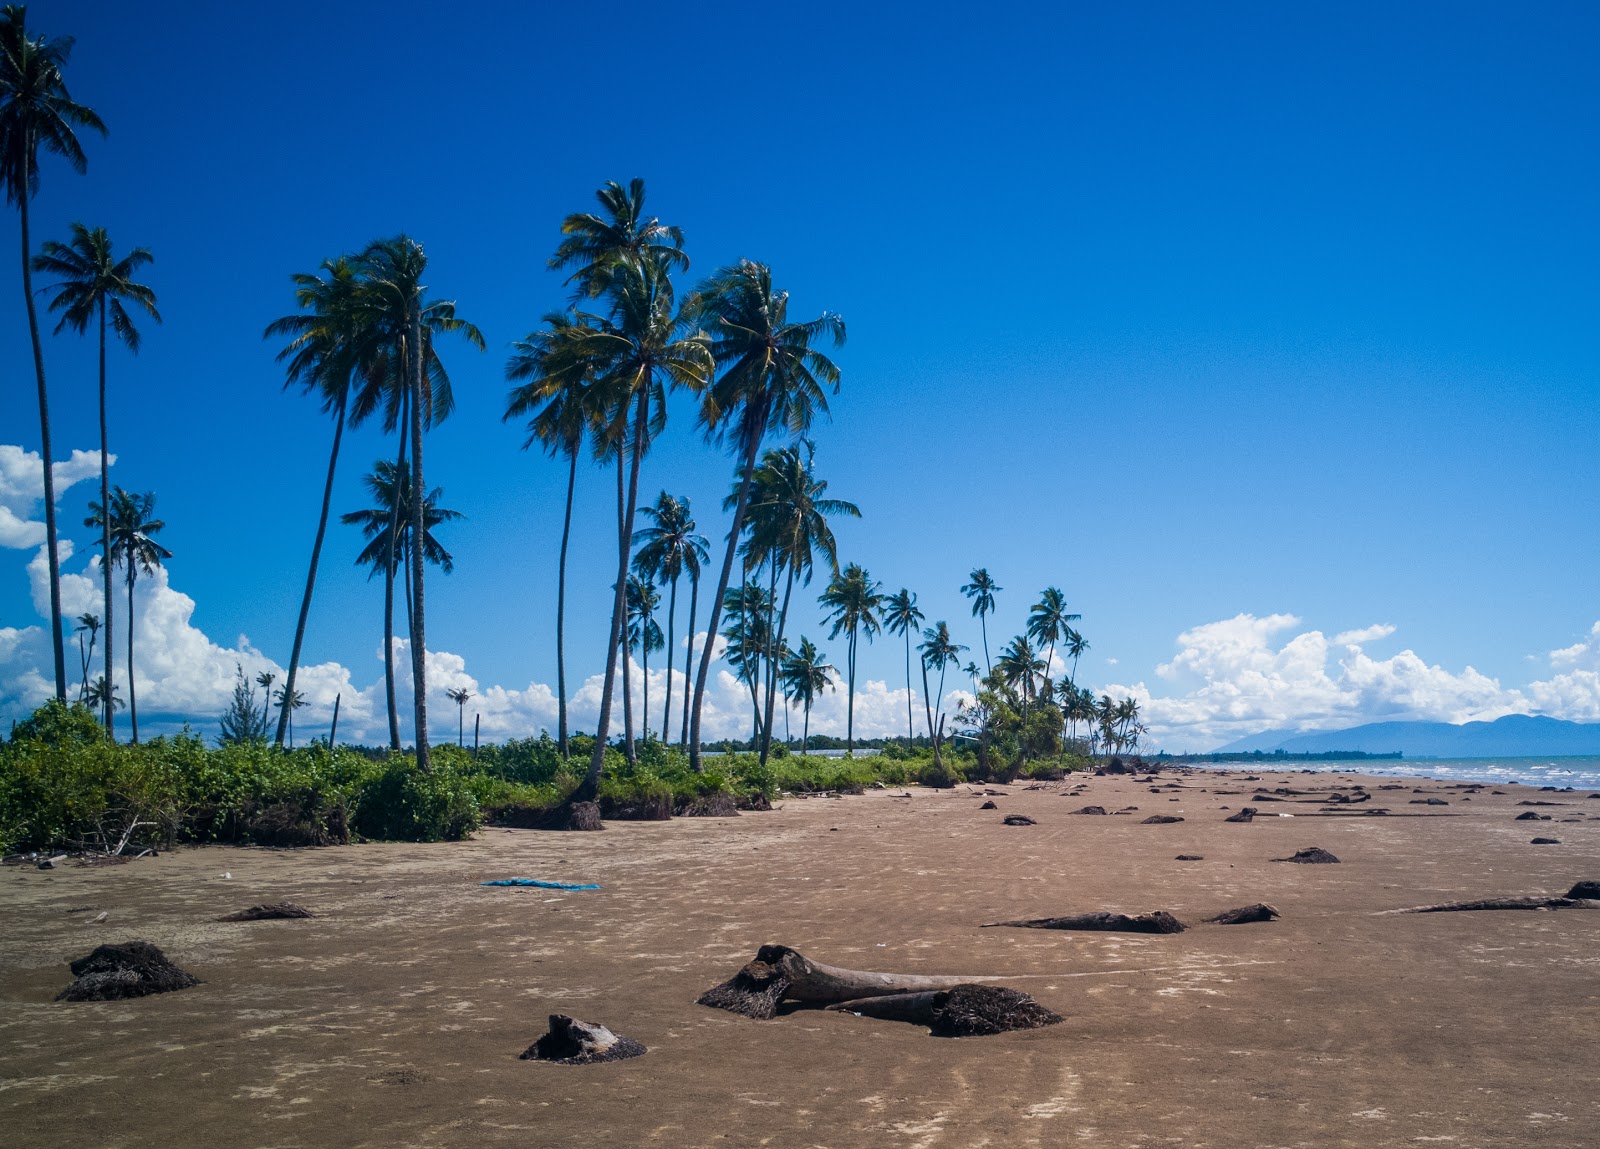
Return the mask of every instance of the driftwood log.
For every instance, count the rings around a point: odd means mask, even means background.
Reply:
[[[1267,903],[1257,903],[1228,910],[1212,917],[1206,918],[1206,922],[1226,925],[1233,924],[1244,924],[1260,922],[1268,922],[1282,917],[1281,913],[1273,906]]]
[[[292,902],[260,904],[217,918],[222,922],[240,922],[247,921],[297,919],[310,918],[314,916],[311,912]]]
[[[1298,851],[1291,856],[1286,858],[1272,859],[1272,861],[1308,864],[1336,864],[1341,861],[1330,852],[1318,847],[1309,847]]]
[[[1131,915],[1102,911],[1060,917],[987,923],[983,928],[1003,927],[1110,932],[1125,932],[1149,934],[1175,934],[1183,931],[1186,927],[1168,912],[1160,911]]]
[[[1184,817],[1169,815],[1153,815],[1141,821],[1142,825],[1171,824],[1180,823],[1184,821]]]
[[[1561,897],[1545,896],[1516,896],[1443,903],[1383,911],[1387,914],[1401,914],[1513,910],[1600,909],[1600,897],[1572,897],[1570,891],[1568,896]],[[1595,883],[1579,883],[1575,890],[1595,885]]]
[[[1247,823],[1252,822],[1254,817],[1257,812],[1255,808],[1246,806],[1242,808],[1237,812],[1224,819],[1225,822],[1234,823]]]
[[[1038,1028],[1062,1022],[1061,1016],[1037,1003],[1029,994],[1007,988],[964,983],[947,990],[928,991],[864,998],[827,1006],[828,1010],[849,1012],[877,1019],[902,1021],[928,1026],[935,1037],[984,1036],[1017,1030]]]
[[[1013,826],[1020,826],[1035,825],[1036,821],[1030,817],[1020,814],[1011,814],[1003,817],[1003,824]]]
[[[760,1020],[774,1017],[780,1002],[787,1000],[814,1005],[830,1005],[864,998],[951,989],[969,980],[959,976],[931,976],[860,971],[826,965],[812,961],[788,946],[763,944],[754,959],[745,965],[733,978],[703,993],[696,1002]]]
[[[519,1055],[519,1059],[547,1061],[561,1064],[578,1065],[615,1061],[639,1056],[647,1052],[646,1047],[633,1039],[615,1034],[604,1026],[581,1021],[565,1015],[553,1014],[549,1016],[549,1030]]]
[[[1103,806],[1097,805],[1087,805],[1077,810],[1070,812],[1078,815],[1105,815],[1108,813]]]

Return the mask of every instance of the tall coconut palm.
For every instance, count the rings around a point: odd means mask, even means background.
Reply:
[[[105,135],[105,125],[91,109],[72,100],[63,75],[74,44],[73,37],[30,37],[26,27],[26,6],[9,4],[0,10],[0,180],[7,202],[18,207],[20,216],[22,279],[35,370],[40,421],[47,560],[56,697],[64,702],[67,682],[61,600],[51,429],[45,373],[31,273],[32,257],[28,204],[39,189],[39,149],[62,156],[81,175],[88,165],[75,130],[94,129]],[[102,490],[101,506],[108,505],[108,495]],[[113,709],[106,707],[107,730]]]
[[[850,563],[836,576],[818,600],[827,610],[826,620],[833,624],[830,636],[847,635],[847,754],[853,754],[853,699],[856,681],[857,656],[860,638],[864,636],[869,643],[880,628],[881,622],[879,613],[883,602],[879,584],[860,564]]]
[[[1071,682],[1075,685],[1075,679],[1079,658],[1090,649],[1090,645],[1077,630],[1070,630],[1064,645],[1065,650],[1072,660],[1072,667],[1070,675]]]
[[[355,316],[360,281],[349,257],[325,260],[317,272],[292,275],[298,312],[277,320],[265,329],[264,338],[289,337],[289,342],[276,357],[287,364],[285,388],[299,385],[304,393],[317,395],[323,415],[331,414],[335,427],[317,525],[284,686],[293,695],[326,531],[344,426],[358,426],[372,407],[357,413],[350,410],[355,386],[382,353],[373,331],[362,328]],[[273,743],[281,747],[292,714],[281,709]]]
[[[923,640],[918,647],[920,658],[927,716],[936,765],[942,764],[941,748],[944,719],[942,709],[946,668],[959,662],[959,654],[968,649],[953,642],[947,624],[941,620],[923,632]],[[942,703],[937,711],[931,704],[928,675],[934,669],[939,671],[938,695]]]
[[[806,434],[817,414],[827,412],[827,395],[838,391],[840,374],[835,364],[812,344],[829,337],[837,347],[843,345],[847,332],[842,318],[829,312],[809,322],[791,322],[788,317],[788,295],[773,288],[770,268],[748,260],[722,269],[700,286],[687,305],[688,313],[705,328],[720,375],[703,393],[699,421],[708,439],[730,445],[739,461],[740,486],[716,591],[713,596],[708,633],[714,634],[744,530],[745,514],[761,445],[767,434],[783,431],[797,437]],[[702,654],[696,678],[689,739],[691,766],[703,770],[700,748],[700,723],[714,647],[709,640]]]
[[[46,241],[33,261],[34,270],[57,278],[49,310],[63,313],[55,332],[69,328],[82,335],[93,321],[98,323],[100,458],[100,493],[102,505],[109,499],[106,362],[108,320],[113,335],[136,355],[141,344],[140,334],[124,304],[125,300],[161,322],[153,290],[132,280],[138,269],[154,260],[148,248],[136,248],[120,261],[115,258],[110,238],[103,228],[88,229],[80,223],[73,223],[70,243]],[[106,632],[104,655],[108,680],[112,674],[112,581],[109,566],[102,568],[103,607]],[[104,715],[108,736],[114,737],[112,714]],[[109,544],[103,534],[101,542],[103,551]]]
[[[759,689],[762,661],[773,649],[768,621],[771,616],[771,595],[760,583],[745,580],[736,588],[730,588],[725,595],[722,610],[725,625],[722,634],[727,641],[724,657],[739,680],[745,682],[749,690],[752,718],[752,748],[760,740],[761,714]]]
[[[413,489],[408,465],[379,459],[363,482],[376,505],[341,515],[341,522],[360,527],[368,543],[356,557],[355,564],[370,566],[369,579],[381,571],[385,577],[384,650],[390,653],[394,644],[393,610],[394,586],[397,574],[404,571],[407,631],[414,646],[416,615],[412,559],[416,553],[448,575],[453,569],[453,556],[436,540],[432,529],[442,523],[462,519],[462,513],[439,506],[443,488],[436,488],[427,494],[424,507],[423,547],[413,548],[415,516],[412,512],[411,501]],[[392,685],[388,697],[392,749],[399,749],[398,712]]]
[[[626,190],[614,181],[608,181],[595,193],[602,213],[571,213],[561,224],[564,238],[548,262],[552,270],[574,269],[568,280],[575,299],[602,297],[612,286],[619,268],[629,266],[645,269],[666,279],[672,272],[688,270],[689,259],[682,250],[684,237],[681,229],[644,214],[645,181],[635,177]]]
[[[1047,664],[1040,658],[1027,637],[1018,635],[1003,649],[997,668],[1007,684],[1018,688],[1025,705],[1033,699],[1039,679],[1047,671]]]
[[[972,614],[980,619],[980,623],[982,628],[986,673],[992,673],[993,667],[990,661],[986,627],[986,616],[995,610],[995,594],[1004,588],[997,585],[985,568],[979,568],[972,571],[969,576],[969,583],[961,586],[961,592],[973,602]]]
[[[96,677],[89,685],[86,696],[86,703],[92,708],[101,710],[112,709],[126,709],[126,704],[118,694],[118,688],[103,675]]]
[[[294,746],[293,736],[292,717],[293,712],[303,707],[306,701],[303,692],[296,690],[290,690],[286,682],[285,686],[279,689],[276,696],[276,701],[281,713],[287,717],[289,746],[292,750]]]
[[[700,572],[709,555],[706,540],[698,534],[687,497],[674,497],[662,490],[654,506],[639,507],[639,512],[650,524],[634,532],[633,542],[638,548],[633,561],[634,570],[644,578],[656,581],[670,588],[666,637],[667,659],[665,702],[661,729],[663,741],[671,737],[670,713],[673,699],[673,655],[675,648],[676,597],[679,579],[687,572],[691,585],[688,642],[688,652],[685,658],[685,692],[682,723],[683,739],[687,738],[688,677],[694,642],[694,625]]]
[[[263,710],[270,708],[273,695],[272,685],[278,676],[273,672],[263,671],[256,674],[256,683],[262,687],[263,693]]]
[[[643,686],[642,697],[642,736],[647,742],[650,735],[648,723],[649,713],[648,697],[649,681],[648,657],[651,650],[661,650],[665,644],[661,629],[654,616],[660,604],[660,595],[653,581],[637,573],[628,577],[627,598],[628,620],[626,645],[629,656],[635,649],[641,653]]]
[[[464,705],[473,695],[472,691],[464,687],[448,688],[445,695],[458,705],[458,748],[464,747]]]
[[[370,244],[355,260],[361,283],[357,301],[357,326],[380,338],[387,348],[387,363],[380,357],[368,370],[373,377],[406,378],[411,442],[410,466],[412,531],[414,538],[425,538],[423,437],[428,409],[436,420],[448,412],[448,381],[431,346],[436,333],[459,333],[481,351],[486,345],[479,329],[456,315],[453,301],[428,301],[423,278],[428,262],[422,245],[404,234]],[[430,770],[426,700],[426,671],[425,546],[413,546],[410,557],[413,600],[411,621],[416,753],[418,769]]]
[[[910,676],[911,637],[925,617],[917,605],[917,596],[906,587],[885,599],[883,620],[887,632],[904,636],[905,644],[908,719],[908,749],[914,740],[911,675]],[[929,736],[931,741],[933,735],[930,716]]]
[[[102,528],[109,518],[109,531],[102,530],[102,536],[110,539],[109,562],[123,567],[127,596],[127,677],[131,740],[138,744],[137,708],[134,672],[134,588],[139,572],[150,574],[173,554],[153,538],[165,527],[164,521],[154,518],[155,498],[153,493],[131,494],[118,486],[112,489],[109,516],[98,502],[90,502],[90,514],[83,525]]]
[[[1041,594],[1040,601],[1032,607],[1027,624],[1027,636],[1036,643],[1049,646],[1044,660],[1047,675],[1053,662],[1054,650],[1058,642],[1066,644],[1073,633],[1070,623],[1081,619],[1081,614],[1069,613],[1063,593],[1058,587],[1047,587]]]
[[[810,639],[802,636],[798,649],[783,659],[781,673],[786,700],[801,702],[804,714],[802,745],[802,755],[808,754],[809,715],[816,697],[834,686],[835,667],[826,662],[826,655],[818,651]]]
[[[94,650],[101,623],[100,617],[92,613],[86,613],[78,616],[75,632],[78,636],[80,650],[81,680],[79,702],[85,703],[89,686],[88,671],[93,659]],[[90,637],[86,649],[83,637],[86,631]]]
[[[570,754],[564,642],[567,561],[578,459],[598,414],[589,362],[578,352],[580,322],[570,313],[553,312],[544,317],[545,327],[513,345],[513,354],[506,367],[507,380],[519,383],[509,394],[503,421],[528,416],[526,450],[537,442],[548,454],[568,460],[568,478],[558,568],[556,639],[558,682],[558,748],[564,761]]]
[[[627,478],[625,485],[619,468],[618,566],[606,670],[602,685],[594,751],[589,770],[571,801],[592,801],[597,793],[608,733],[626,611],[626,585],[642,461],[650,444],[665,426],[667,393],[680,387],[696,392],[707,385],[714,367],[709,348],[675,308],[669,282],[663,271],[625,260],[608,272],[607,298],[611,307],[608,316],[588,316],[580,353],[593,371],[600,409],[606,414],[597,434],[597,451],[610,450],[621,469],[626,458]],[[632,759],[631,737],[626,747]]]
[[[813,465],[815,444],[803,438],[798,444],[766,452],[753,478],[746,511],[751,531],[745,546],[747,561],[766,565],[769,579],[766,630],[772,640],[766,654],[765,704],[762,721],[760,758],[763,763],[770,752],[779,662],[785,643],[786,625],[796,575],[804,586],[809,586],[819,554],[830,576],[838,573],[836,541],[828,521],[830,517],[860,517],[860,509],[852,502],[826,497],[828,481],[816,478]],[[781,571],[784,579],[782,606],[774,623],[777,577]]]

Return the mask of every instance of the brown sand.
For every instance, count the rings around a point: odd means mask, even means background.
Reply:
[[[1499,895],[1557,893],[1600,872],[1600,802],[1506,785],[1471,796],[1429,781],[1373,794],[1391,817],[1307,817],[1318,805],[1274,802],[1250,824],[1222,823],[1254,793],[1239,775],[1195,774],[1158,794],[1126,777],[1095,778],[1071,800],[1063,783],[1000,797],[999,808],[1037,819],[1024,833],[977,809],[972,790],[785,801],[770,814],[613,824],[602,834],[488,830],[467,844],[358,846],[292,852],[199,848],[110,868],[0,869],[0,1141],[20,1146],[713,1146],[936,1147],[1017,1146],[1593,1146],[1600,1138],[1600,911],[1379,915],[1378,910]],[[692,1004],[766,942],[787,943],[823,963],[909,973],[995,975],[1066,1017],[1062,1025],[989,1037],[941,1039],[907,1025],[809,1009],[758,1022]],[[206,983],[179,993],[113,1003],[55,1003],[73,956],[131,937],[148,939]],[[650,1055],[607,1065],[568,1067],[517,1060],[554,1012],[570,1014],[640,1039]],[[1170,936],[977,928],[983,922],[1093,911],[1167,909],[1192,928]],[[313,920],[224,924],[213,919],[244,904],[287,900],[317,907]],[[1516,802],[1545,799],[1562,845],[1531,847]],[[1283,920],[1238,928],[1202,924],[1205,917],[1258,900],[1279,908]],[[604,883],[587,893],[477,886],[505,875]],[[1340,866],[1271,864],[1309,845],[1332,850]],[[1262,785],[1314,790],[1340,776],[1263,775]],[[1085,801],[1134,814],[1070,817]],[[1184,816],[1182,824],[1140,825],[1155,812]]]

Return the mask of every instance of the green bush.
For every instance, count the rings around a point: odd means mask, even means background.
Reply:
[[[354,829],[365,837],[377,839],[415,841],[460,840],[477,828],[481,821],[479,805],[465,779],[444,759],[430,773],[417,770],[413,760],[398,755],[362,785],[355,807]]]

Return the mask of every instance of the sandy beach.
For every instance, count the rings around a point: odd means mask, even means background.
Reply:
[[[1587,794],[1332,775],[1195,771],[1142,784],[1124,776],[1002,786],[785,800],[770,814],[615,824],[599,835],[488,829],[466,844],[368,845],[314,850],[186,849],[124,865],[0,871],[0,1125],[15,1146],[394,1145],[960,1147],[1082,1144],[1187,1146],[1594,1145],[1599,1121],[1600,914],[1583,910],[1384,915],[1391,908],[1499,895],[1564,893],[1576,880],[1600,878],[1600,802]],[[820,961],[858,968],[999,978],[1066,1017],[1054,1027],[983,1038],[939,1039],[912,1025],[806,1010],[758,1022],[694,1004],[768,942],[785,943]],[[177,993],[117,1003],[54,1003],[73,959],[101,942],[147,938],[206,984]],[[646,1057],[573,1068],[517,1060],[555,1011],[602,1023],[647,1045]],[[988,922],[1099,910],[1168,910],[1191,928],[1171,937],[979,927]],[[1253,802],[1257,787],[1314,790],[1364,784],[1387,816],[1324,816],[1317,801]],[[214,918],[254,903],[286,899],[315,911],[314,920],[220,924]],[[1277,906],[1282,921],[1238,926],[1203,925],[1204,917],[1257,900]],[[602,884],[597,892],[481,887],[480,881],[517,876]],[[1308,845],[1333,851],[1341,865],[1273,863]],[[1249,825],[1222,821],[1247,803],[1261,812]],[[1087,803],[1128,814],[1073,815]],[[1012,812],[1038,824],[1003,825]]]

